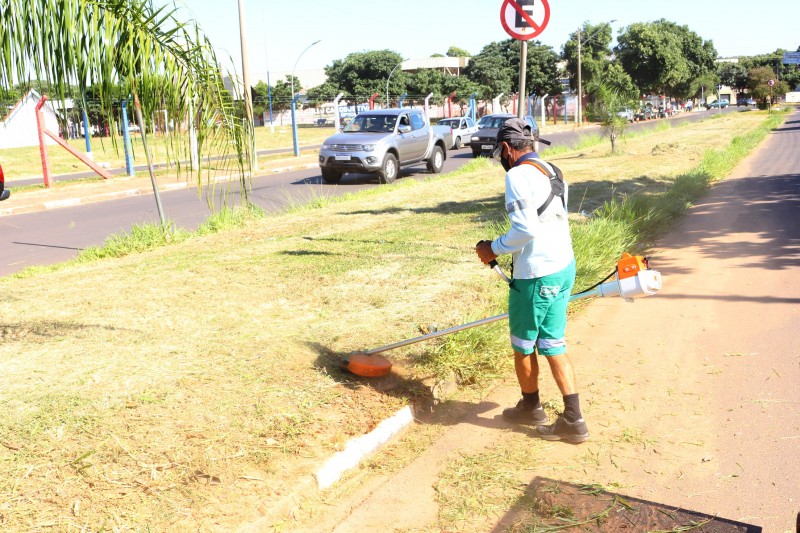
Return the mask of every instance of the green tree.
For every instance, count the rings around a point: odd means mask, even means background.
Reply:
[[[743,92],[746,87],[748,70],[743,64],[730,62],[719,62],[716,71],[719,78],[719,82],[733,88],[739,93]]]
[[[455,46],[451,46],[446,53],[446,57],[470,57],[471,55],[470,53],[463,49]]]
[[[800,85],[800,65],[783,65],[783,54],[788,51],[783,49],[779,49],[774,52],[745,58],[743,62],[744,66],[750,69],[758,67],[766,67],[773,70],[773,78],[777,81],[786,81],[791,91]]]
[[[480,90],[480,86],[464,76],[450,76],[445,78],[443,83],[444,97],[454,94],[454,102],[458,104],[460,108],[462,117],[473,94],[478,94]]]
[[[325,103],[332,102],[341,91],[338,86],[330,81],[326,81],[326,82],[318,86],[308,89],[306,96],[308,105],[316,108]]]
[[[687,97],[700,98],[704,100],[710,93],[714,93],[720,80],[715,73],[709,73],[692,81],[689,87]]]
[[[712,42],[704,40],[686,26],[681,26],[662,19],[654,22],[635,23],[624,29],[618,37],[618,44],[614,50],[617,58],[642,92],[650,94],[665,94],[681,97],[689,96],[696,80],[714,71],[717,54]]]
[[[396,52],[387,50],[351,53],[343,59],[334,60],[332,64],[325,68],[328,80],[350,96],[368,97],[375,93],[385,94],[387,80],[391,74],[389,82],[389,92],[396,95],[406,92],[407,75],[400,68],[396,68],[403,60],[402,56]]]
[[[610,62],[611,54],[610,44],[612,40],[612,29],[610,23],[604,23],[597,25],[592,25],[586,22],[581,29],[581,46],[582,84],[588,88],[592,79],[605,70]],[[572,33],[567,41],[562,47],[562,57],[566,63],[565,68],[569,75],[571,87],[577,90],[577,52],[578,44],[577,31]]]
[[[299,78],[290,75],[286,75],[284,80],[280,80],[272,87],[273,111],[280,115],[280,124],[283,125],[283,114],[291,109],[291,102],[293,97],[292,92],[292,79],[294,79],[294,93],[296,94],[302,90]]]
[[[775,74],[771,67],[764,66],[753,68],[748,72],[747,87],[748,91],[763,107],[768,105],[770,96],[775,97],[786,93],[789,88],[788,84],[783,80],[775,82],[774,86],[770,87],[768,83],[769,80],[774,80]]]
[[[424,99],[428,94],[433,93],[432,100],[440,100],[445,92],[444,88],[447,78],[453,77],[443,73],[437,69],[421,69],[409,75],[406,89],[413,104],[417,104],[424,103]]]
[[[638,98],[638,91],[629,76],[625,73],[620,65],[611,63],[608,67],[605,74],[597,76],[587,84],[587,91],[594,95],[594,101],[591,106],[591,112],[601,123],[610,140],[612,153],[616,153],[616,140],[623,134],[628,122],[628,118],[616,114],[625,107],[633,107]]]
[[[191,118],[197,126],[197,139],[201,154],[213,151],[226,155],[233,149],[237,155],[236,163],[243,172],[249,165],[252,143],[252,128],[234,118],[232,98],[225,88],[214,48],[195,22],[182,20],[175,8],[166,7],[156,8],[148,0],[3,0],[0,19],[0,87],[7,91],[17,82],[23,83],[34,79],[43,80],[55,91],[51,96],[62,99],[72,92],[69,84],[74,84],[79,95],[94,90],[100,107],[108,123],[114,125],[117,119],[113,104],[118,95],[115,88],[122,84],[139,96],[144,116],[150,115],[155,109],[166,108],[170,116]],[[184,145],[188,153],[188,138],[174,136],[173,141]],[[199,168],[197,174],[198,185],[202,185]]]
[[[464,70],[463,74],[479,86],[479,97],[483,99],[492,99],[500,93],[510,94],[519,90],[519,73],[521,45],[519,40],[510,39],[487,44],[480,53],[472,57],[472,61]],[[531,94],[557,94],[561,92],[560,84],[558,80],[558,67],[559,55],[550,47],[542,44],[537,40],[528,43],[528,52],[526,65],[526,93]]]
[[[463,70],[463,74],[471,81],[479,86],[479,96],[483,99],[492,99],[500,93],[511,94],[515,85],[513,80],[515,72],[508,62],[510,40],[489,43],[477,55],[473,56],[468,66]]]
[[[270,90],[268,85],[264,81],[259,81],[253,88],[252,92],[253,112],[256,115],[261,115],[269,111],[269,102]]]

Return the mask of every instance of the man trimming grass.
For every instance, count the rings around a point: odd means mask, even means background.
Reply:
[[[546,172],[555,176],[554,168],[538,158],[523,120],[514,118],[506,121],[498,131],[495,153],[506,171],[505,202],[511,225],[508,233],[492,241],[480,241],[476,247],[477,255],[487,264],[501,254],[513,254],[512,279],[509,290],[509,322],[516,372],[523,396],[517,405],[503,411],[504,418],[517,423],[536,425],[538,437],[548,440],[564,440],[575,443],[585,442],[590,436],[581,412],[574,370],[566,351],[565,332],[569,299],[575,279],[575,263],[566,208],[566,183],[558,197]],[[545,357],[563,397],[565,411],[550,425],[539,398],[537,353]]]

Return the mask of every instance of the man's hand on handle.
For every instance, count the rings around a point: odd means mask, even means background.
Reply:
[[[476,253],[482,262],[488,265],[492,261],[498,257],[493,251],[491,245],[491,241],[483,240],[478,242],[475,248]]]

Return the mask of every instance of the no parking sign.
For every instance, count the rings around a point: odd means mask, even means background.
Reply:
[[[504,29],[512,38],[520,40],[529,40],[541,34],[549,22],[550,14],[550,8],[547,0],[504,0],[501,7],[500,18]]]

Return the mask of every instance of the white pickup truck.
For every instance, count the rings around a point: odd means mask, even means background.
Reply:
[[[401,166],[425,162],[429,171],[435,173],[441,172],[447,152],[447,148],[452,145],[452,134],[449,126],[430,126],[425,114],[420,110],[404,108],[368,111],[358,114],[341,132],[325,140],[319,154],[319,163],[324,181],[328,183],[338,183],[347,172],[376,174],[380,183],[392,183],[397,177]]]
[[[465,144],[470,142],[471,136],[478,131],[478,127],[471,117],[453,117],[439,120],[436,126],[448,126],[451,128],[453,140],[452,149],[458,150]]]

